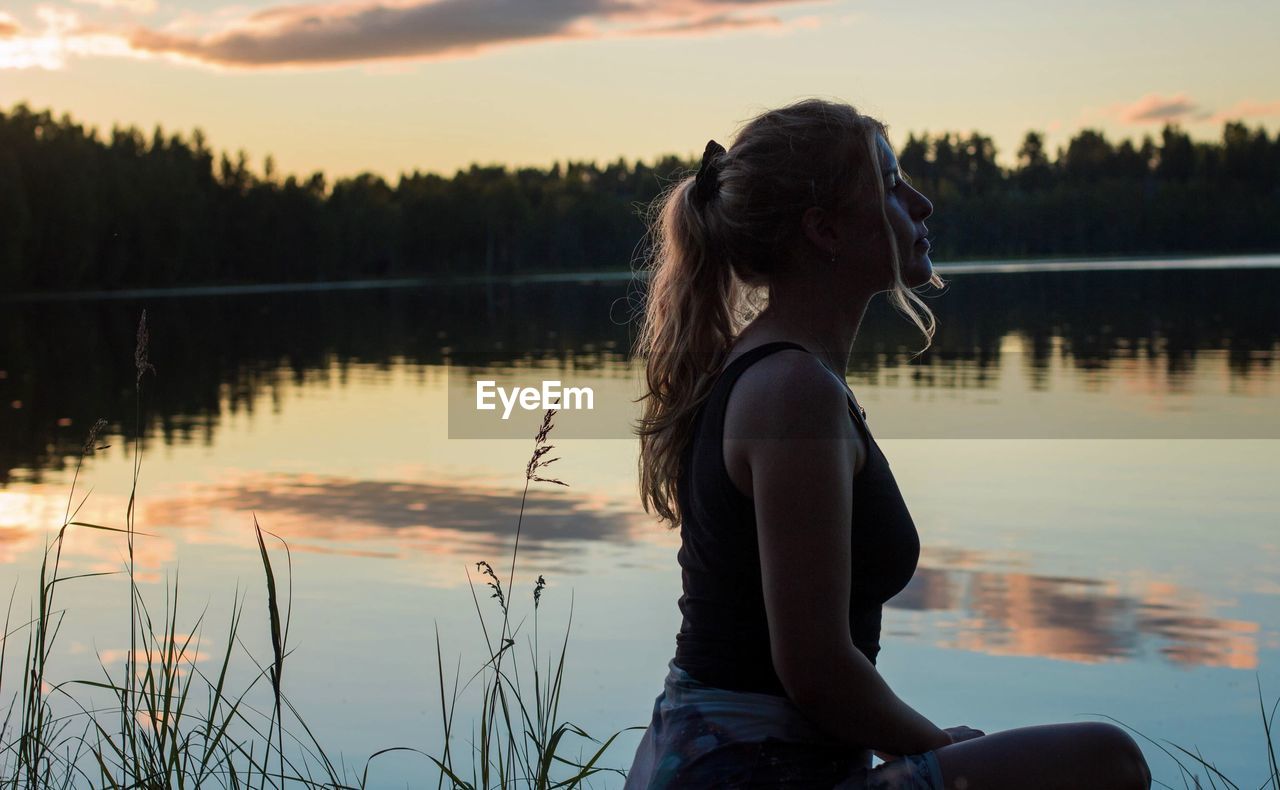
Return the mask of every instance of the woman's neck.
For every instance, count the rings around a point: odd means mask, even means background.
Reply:
[[[814,295],[807,299],[771,292],[768,307],[744,330],[743,335],[759,336],[763,340],[791,340],[804,346],[816,355],[831,370],[843,379],[846,375],[855,337],[872,294],[850,301],[834,302],[829,294],[824,297]]]

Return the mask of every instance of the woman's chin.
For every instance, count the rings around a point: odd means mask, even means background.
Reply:
[[[903,273],[903,281],[912,289],[929,283],[933,276],[932,263],[927,252],[913,256],[912,262]]]

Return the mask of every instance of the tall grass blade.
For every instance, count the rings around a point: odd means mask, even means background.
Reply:
[[[1278,698],[1269,715],[1267,714],[1259,676],[1255,675],[1255,679],[1258,689],[1260,711],[1262,715],[1264,734],[1266,741],[1268,762],[1270,770],[1269,782],[1276,790],[1280,790],[1280,763],[1278,765],[1272,729],[1277,710],[1280,706],[1280,698]]]
[[[278,748],[280,752],[281,765],[280,772],[282,783],[284,778],[283,759],[283,744],[281,700],[281,687],[284,653],[284,645],[275,579],[269,555],[265,546],[262,530],[254,514],[254,528],[266,576],[271,642],[275,660],[270,675],[275,701],[274,714],[279,732]]]

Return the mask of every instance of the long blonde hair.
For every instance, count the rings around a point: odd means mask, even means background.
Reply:
[[[763,291],[775,271],[788,263],[801,239],[801,215],[812,206],[833,209],[861,202],[877,204],[891,252],[895,282],[889,298],[931,341],[937,323],[930,309],[902,280],[900,257],[887,213],[877,137],[885,135],[885,125],[844,103],[809,99],[761,114],[742,126],[730,148],[712,161],[718,172],[718,192],[709,200],[695,199],[693,176],[674,182],[650,207],[650,252],[643,266],[649,273],[642,328],[635,344],[635,354],[646,359],[643,415],[636,431],[640,438],[639,481],[642,506],[673,527],[679,524],[678,480],[695,418],[736,335],[763,305]],[[935,274],[932,284],[943,284]]]

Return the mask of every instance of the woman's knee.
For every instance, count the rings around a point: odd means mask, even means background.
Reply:
[[[1118,726],[1091,722],[1041,725],[996,732],[987,736],[944,747],[936,752],[947,790],[1051,788],[1062,790],[1150,790],[1151,777],[1145,760],[1135,741]]]
[[[1104,723],[1090,723],[1078,725],[1083,731],[1082,735],[1090,740],[1093,746],[1092,751],[1132,781],[1131,786],[1145,790],[1150,788],[1152,780],[1149,768],[1141,749],[1133,738],[1123,729],[1115,725]]]

